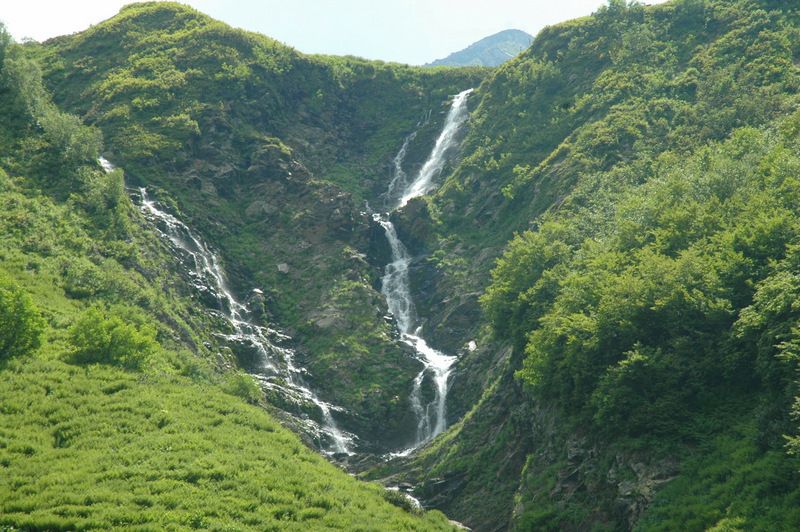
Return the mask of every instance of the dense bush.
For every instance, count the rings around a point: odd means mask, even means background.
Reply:
[[[40,345],[40,338],[44,323],[30,297],[3,275],[0,273],[0,361],[32,351]]]
[[[223,387],[225,392],[240,398],[251,404],[256,404],[263,398],[263,393],[257,382],[249,375],[242,373],[232,373],[226,377]]]
[[[37,63],[27,58],[16,48],[11,48],[11,52],[4,59],[4,78],[17,97],[23,101],[29,115],[42,130],[46,139],[55,147],[59,154],[69,165],[96,160],[102,145],[102,135],[98,129],[85,126],[77,116],[60,111],[52,102],[43,84],[41,71]]]
[[[95,306],[82,313],[69,330],[69,340],[73,347],[71,358],[74,362],[81,364],[99,363],[119,366],[128,369],[142,369],[159,348],[156,338],[156,330],[154,326],[139,317],[138,323],[127,321],[124,315],[130,316],[135,310],[117,306],[110,309],[100,306]]]
[[[795,169],[800,167],[795,140],[751,130],[740,130],[727,142],[701,150],[696,156],[663,169],[662,175],[622,196],[602,224],[585,229],[554,216],[537,231],[516,238],[494,271],[494,281],[483,301],[498,333],[512,332],[526,348],[527,357],[521,374],[539,397],[556,400],[567,411],[594,419],[600,429],[681,436],[688,414],[701,408],[707,398],[731,386],[743,391],[791,386],[796,364],[791,334],[799,312],[794,308],[796,247],[800,239],[800,186]]]

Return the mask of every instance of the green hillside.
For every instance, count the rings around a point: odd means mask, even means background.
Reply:
[[[41,59],[48,84],[57,102],[104,130],[107,158],[126,169],[130,183],[144,184],[177,205],[184,217],[224,254],[235,287],[244,294],[256,285],[266,290],[270,315],[301,343],[302,362],[323,398],[348,409],[343,426],[362,435],[366,443],[399,444],[413,421],[406,406],[417,365],[391,337],[391,327],[382,319],[387,311],[379,290],[379,269],[368,254],[374,234],[363,201],[375,199],[385,188],[393,156],[406,136],[427,116],[431,117],[418,140],[429,143],[441,122],[448,95],[480,82],[482,69],[440,71],[347,58],[303,55],[266,37],[233,29],[185,6],[168,2],[129,5],[113,18],[82,33],[30,47],[28,53]]]
[[[591,16],[543,29],[523,54],[495,69],[411,67],[346,57],[308,56],[261,35],[237,30],[178,3],[136,3],[84,32],[39,43],[0,45],[0,437],[0,529],[144,528],[422,530],[452,527],[440,512],[418,512],[403,495],[349,477],[343,470],[412,491],[423,503],[476,530],[798,530],[800,521],[800,6],[775,0],[674,0],[654,6],[611,0]],[[358,437],[356,453],[332,466],[279,424],[281,404],[243,373],[248,367],[216,334],[227,326],[175,267],[175,258],[126,195],[125,184],[142,187],[195,229],[221,257],[235,294],[264,290],[266,322],[290,334],[303,376],[322,399],[340,407],[335,421]],[[393,213],[391,220],[410,253],[410,286],[423,333],[431,346],[458,357],[447,394],[447,431],[415,452],[389,460],[388,454],[414,442],[418,424],[409,399],[421,364],[400,337],[380,288],[391,251],[371,211],[388,210],[385,193],[401,146],[408,143],[402,169],[410,176],[422,167],[443,127],[452,96],[471,87],[468,118],[434,191]],[[100,153],[123,169],[106,174],[95,163]]]
[[[221,324],[198,304],[193,291],[173,265],[174,257],[126,196],[121,170],[106,175],[95,162],[102,145],[99,131],[56,109],[44,90],[37,65],[25,57],[0,26],[0,338],[0,528],[4,530],[77,530],[133,527],[143,530],[206,528],[233,530],[386,530],[447,530],[452,528],[440,513],[408,512],[409,504],[381,487],[358,482],[308,448],[257,404],[262,395],[250,377],[234,371],[232,355],[211,335]]]
[[[513,528],[521,530],[602,528],[788,530],[798,528],[798,463],[786,439],[799,431],[791,409],[797,395],[797,252],[800,234],[797,171],[798,9],[781,2],[676,0],[653,8],[613,2],[590,17],[545,29],[523,55],[499,69],[480,86],[462,161],[428,204],[427,246],[449,259],[438,267],[436,294],[427,296],[440,343],[453,346],[471,335],[484,347],[464,358],[453,389],[454,406],[469,412],[448,434],[410,463],[394,467],[425,486],[417,490],[443,510],[482,530]],[[465,328],[459,314],[482,315]]]

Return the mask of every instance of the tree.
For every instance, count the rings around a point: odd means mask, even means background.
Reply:
[[[0,361],[32,351],[40,345],[40,338],[43,325],[43,321],[29,296],[8,280],[0,276]]]
[[[2,67],[7,49],[12,42],[11,37],[6,29],[5,25],[0,21],[0,71],[2,71]]]

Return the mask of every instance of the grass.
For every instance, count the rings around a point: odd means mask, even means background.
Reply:
[[[208,316],[197,310],[180,276],[169,266],[170,257],[130,205],[129,253],[117,251],[121,242],[95,233],[90,219],[74,204],[59,202],[39,191],[24,188],[32,181],[2,173],[4,188],[0,192],[0,273],[28,293],[45,320],[43,344],[37,351],[0,362],[0,530],[78,530],[132,527],[141,530],[204,528],[227,530],[443,530],[451,528],[440,513],[416,515],[395,506],[382,487],[354,480],[300,443],[299,438],[279,425],[267,412],[242,400],[238,389],[214,369],[209,348],[195,347],[213,339]],[[127,299],[131,309],[157,325],[160,348],[140,373],[108,366],[68,364],[72,350],[69,327],[94,304],[118,305]]]
[[[357,482],[302,445],[296,436],[278,425],[266,412],[222,392],[215,386],[198,384],[180,376],[138,374],[102,366],[77,367],[57,360],[14,359],[2,371],[0,398],[0,526],[33,530],[76,530],[134,527],[140,530],[203,528],[219,530],[449,530],[446,518],[436,511],[419,517],[389,504],[381,486]]]

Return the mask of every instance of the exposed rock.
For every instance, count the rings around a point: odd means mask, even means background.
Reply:
[[[629,527],[633,528],[656,495],[657,490],[665,483],[671,480],[678,474],[678,465],[676,461],[668,460],[652,463],[647,463],[636,461],[632,462],[630,458],[618,453],[615,457],[615,463],[607,472],[607,481],[615,486],[617,491],[617,502],[620,509],[627,518]]]
[[[426,254],[428,246],[427,241],[432,233],[431,226],[431,220],[427,202],[422,198],[414,198],[408,202],[404,208],[393,212],[391,216],[392,222],[395,226],[399,237],[412,255],[419,255]]]
[[[266,305],[266,298],[262,290],[255,288],[248,295],[245,304],[248,310],[253,316],[258,318],[263,321],[267,319],[268,313]]]
[[[271,216],[280,212],[280,208],[277,206],[265,200],[255,200],[245,210],[245,215],[250,218],[258,218],[264,216]]]
[[[343,317],[339,314],[329,314],[315,320],[314,323],[315,326],[321,329],[325,329],[333,327],[339,327],[344,324]]]

